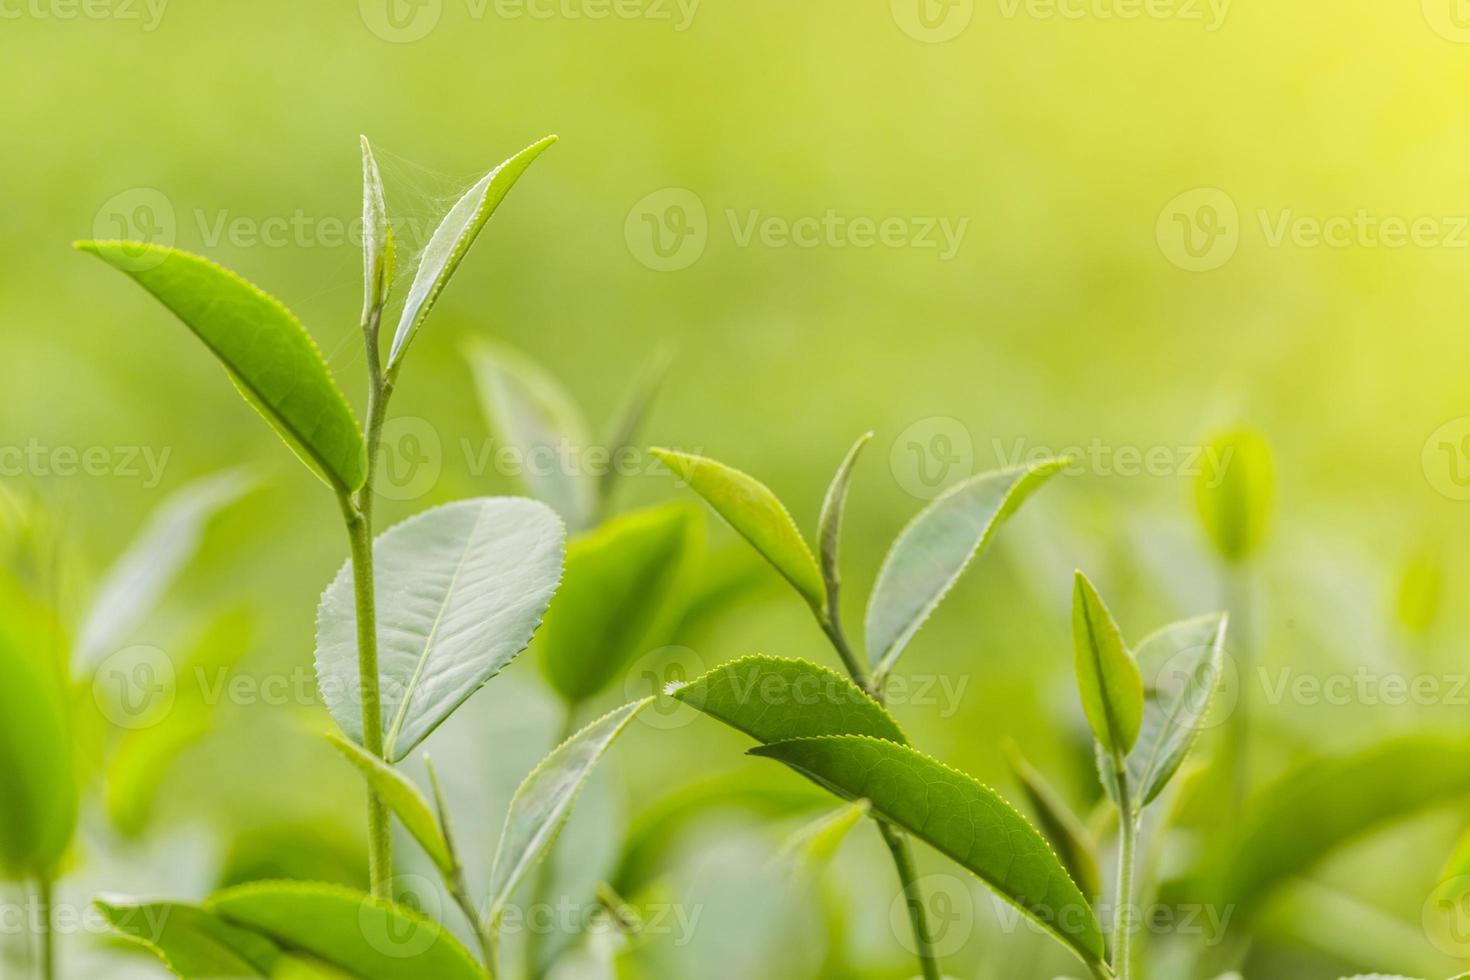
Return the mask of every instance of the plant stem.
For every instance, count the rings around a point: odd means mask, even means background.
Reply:
[[[875,692],[870,685],[870,680],[866,670],[848,643],[836,610],[832,608],[825,617],[819,617],[820,625],[835,649],[852,679],[861,687],[881,702],[881,692]]]
[[[942,980],[941,974],[928,926],[923,894],[916,872],[907,836],[901,831],[880,818],[877,823],[891,854],[903,888],[913,933],[915,947],[924,980]]]
[[[40,926],[41,934],[40,967],[42,980],[54,980],[57,975],[52,911],[53,884],[50,876],[42,876],[37,883],[37,896],[40,907]]]
[[[1119,980],[1128,980],[1132,972],[1131,942],[1133,929],[1132,916],[1136,836],[1138,824],[1137,816],[1133,811],[1126,771],[1126,764],[1121,753],[1114,752],[1114,777],[1118,794],[1120,843],[1115,902],[1113,949],[1113,968]]]
[[[535,877],[531,898],[524,919],[528,926],[524,951],[524,973],[529,980],[540,980],[544,973],[540,965],[546,937],[535,928],[535,916],[537,910],[548,903],[555,885],[555,844],[553,843],[542,860]],[[553,746],[553,751],[576,733],[575,721],[577,712],[576,704],[567,704],[564,708],[560,729]]]
[[[1251,712],[1250,697],[1254,682],[1254,664],[1251,607],[1251,583],[1249,573],[1243,566],[1233,565],[1226,569],[1226,607],[1231,619],[1231,630],[1241,688],[1228,734],[1228,744],[1231,785],[1230,789],[1233,806],[1237,809],[1242,806],[1249,792]]]

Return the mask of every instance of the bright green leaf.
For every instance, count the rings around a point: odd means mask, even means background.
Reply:
[[[347,888],[316,883],[286,882],[262,882],[238,886],[213,895],[205,907],[229,923],[264,934],[286,949],[313,956],[356,977],[378,980],[419,980],[428,976],[440,980],[484,980],[485,972],[445,927],[412,909]]]
[[[752,748],[751,754],[778,760],[844,799],[870,801],[874,815],[926,842],[965,867],[1076,953],[1085,963],[1100,964],[1105,956],[1101,930],[1089,904],[1042,837],[1012,806],[988,787],[908,747],[896,743],[862,736],[845,735],[798,739]]]
[[[1026,760],[1015,743],[1007,739],[1004,746],[1010,767],[1033,810],[1040,830],[1050,842],[1066,870],[1087,896],[1098,899],[1102,894],[1102,878],[1095,846],[1084,824],[1041,773]]]
[[[524,780],[512,798],[491,874],[489,893],[489,921],[496,927],[517,885],[550,848],[569,816],[577,795],[598,762],[611,744],[639,712],[655,700],[650,697],[621,707],[587,726],[552,751]]]
[[[298,320],[279,302],[239,276],[199,256],[175,249],[139,243],[94,241],[77,243],[77,249],[92,253],[134,279],[188,326],[223,364],[240,391],[307,464],[340,493],[354,492],[365,481],[366,463],[363,436],[347,402],[333,380],[315,344]]]
[[[1263,435],[1252,429],[1238,429],[1220,434],[1207,445],[1207,455],[1215,464],[1202,468],[1195,485],[1196,506],[1208,536],[1219,553],[1228,561],[1237,562],[1247,559],[1259,549],[1269,528],[1274,502],[1274,465],[1270,446]]]
[[[395,249],[392,228],[388,218],[385,197],[380,172],[367,137],[361,136],[363,180],[363,219],[364,301],[363,322],[367,322],[372,311],[380,309],[387,299],[394,273]]]
[[[801,828],[784,843],[781,849],[781,858],[790,864],[793,872],[799,874],[819,873],[832,859],[853,828],[869,815],[871,808],[867,800],[857,800],[825,814]]]
[[[805,661],[758,655],[741,658],[717,668],[669,695],[764,743],[816,736],[844,734],[864,735],[906,744],[907,738],[887,710],[848,679],[832,671]]]
[[[375,541],[374,554],[385,753],[390,762],[401,760],[462,703],[503,668],[530,642],[562,575],[563,525],[546,505],[521,498],[477,498],[433,508],[389,529]],[[317,682],[333,718],[347,736],[361,745],[362,735],[352,568],[348,561],[325,591],[317,614]]]
[[[625,453],[631,450],[655,397],[662,385],[671,364],[671,358],[666,351],[658,351],[646,363],[625,395],[607,431],[604,446],[608,450],[610,462],[598,479],[598,496],[600,508],[606,509],[611,499],[613,490],[622,471],[619,461]]]
[[[584,452],[589,446],[588,430],[578,405],[554,378],[527,357],[509,349],[476,339],[466,345],[465,352],[475,376],[483,409],[495,435],[504,447],[512,448],[520,455],[520,477],[529,492],[553,507],[576,533],[594,524],[595,488],[591,475],[566,459],[567,454]]]
[[[154,953],[173,974],[186,980],[222,980],[245,977],[274,977],[282,954],[272,941],[259,933],[227,923],[216,915],[197,906],[172,902],[140,902],[129,899],[105,898],[96,900],[95,905],[110,925],[121,935]]]
[[[664,449],[653,449],[652,453],[703,498],[795,587],[818,617],[825,617],[825,588],[816,560],[785,507],[767,487],[746,474],[708,458]]]
[[[327,738],[364,777],[373,793],[391,810],[444,874],[451,875],[455,872],[455,863],[444,835],[428,802],[413,783],[383,760],[372,755],[355,743],[331,732]]]
[[[642,651],[652,628],[666,616],[678,584],[687,571],[700,539],[701,514],[690,505],[671,504],[618,516],[568,546],[564,582],[551,602],[539,641],[541,668],[556,691],[570,704],[580,703],[600,692]]]
[[[1126,646],[1116,622],[1089,580],[1080,571],[1076,573],[1072,619],[1075,669],[1084,711],[1098,743],[1106,754],[1126,755],[1137,742],[1143,715],[1144,689],[1139,668]]]
[[[854,443],[841,463],[825,494],[818,520],[818,541],[822,572],[827,594],[828,618],[835,622],[840,618],[839,594],[840,588],[839,547],[842,522],[851,476],[858,456],[874,435],[868,431]]]
[[[389,370],[397,366],[445,287],[484,226],[503,199],[533,161],[558,138],[554,135],[542,138],[505,161],[474,184],[449,210],[426,244],[404,306],[390,351]]]
[[[922,510],[900,533],[883,562],[866,613],[866,643],[869,662],[880,677],[889,671],[910,640],[957,581],[970,562],[986,547],[998,528],[1036,488],[1067,465],[1069,460],[1055,459],[1016,468],[981,474],[953,487]]]
[[[1405,557],[1400,568],[1396,599],[1396,617],[1400,625],[1412,636],[1426,635],[1440,617],[1443,604],[1445,568],[1443,548],[1425,542]]]

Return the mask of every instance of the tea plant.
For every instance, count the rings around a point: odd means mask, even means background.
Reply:
[[[323,700],[343,735],[334,739],[369,785],[369,895],[319,884],[257,882],[220,892],[200,906],[108,902],[103,907],[117,929],[150,945],[182,976],[275,976],[289,964],[314,976],[321,965],[363,976],[400,975],[405,953],[391,938],[411,934],[423,942],[411,963],[416,976],[497,976],[501,921],[512,892],[553,841],[579,789],[609,744],[651,699],[625,705],[562,742],[527,778],[512,801],[490,878],[487,913],[475,909],[437,786],[437,813],[394,767],[465,701],[528,645],[563,575],[563,524],[547,505],[520,498],[478,498],[432,508],[373,538],[373,480],[387,407],[411,344],[476,237],[515,182],[555,138],[547,136],[480,178],[451,208],[423,249],[384,362],[379,334],[394,279],[395,244],[377,165],[366,139],[362,142],[365,294],[361,319],[368,368],[367,423],[361,430],[308,334],[283,305],[231,272],[186,251],[133,242],[82,242],[77,245],[133,278],[181,319],[223,364],[237,388],[335,494],[347,529],[350,557],[322,595],[317,617],[316,677]],[[433,860],[479,941],[483,962],[478,964],[443,927],[393,902],[389,814],[393,812]]]

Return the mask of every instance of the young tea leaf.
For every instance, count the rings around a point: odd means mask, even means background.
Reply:
[[[129,898],[100,898],[94,903],[113,930],[156,955],[174,975],[189,980],[223,980],[237,978],[274,977],[283,954],[274,942],[259,933],[232,925],[198,906],[173,902],[140,902]]]
[[[1101,928],[1089,904],[1039,833],[1002,798],[986,786],[906,746],[864,736],[846,735],[797,739],[754,747],[749,753],[782,762],[819,785],[848,800],[868,799],[874,815],[926,842],[966,868],[1073,951],[1086,964],[1101,964],[1105,955]]]
[[[781,859],[789,864],[796,875],[818,873],[829,863],[851,831],[870,813],[871,806],[865,799],[847,804],[812,821],[792,835],[781,847]]]
[[[889,671],[910,640],[963,573],[966,567],[988,544],[998,527],[1015,511],[1036,488],[1069,464],[1067,459],[1056,459],[1011,469],[978,475],[952,488],[919,513],[901,533],[886,556],[868,604],[866,619],[867,658],[879,678]]]
[[[316,883],[269,881],[242,885],[216,893],[205,904],[206,910],[233,925],[264,934],[285,949],[310,955],[353,976],[378,980],[418,980],[428,976],[441,980],[484,980],[485,973],[469,953],[443,926],[413,909],[343,887]]]
[[[562,699],[574,705],[593,697],[624,671],[630,660],[645,648],[641,644],[669,609],[675,588],[688,569],[700,541],[702,515],[690,505],[671,504],[619,516],[569,544],[564,581],[552,601],[538,641],[542,671]]]
[[[385,752],[390,762],[402,759],[460,705],[528,645],[561,578],[564,528],[547,506],[521,498],[477,498],[433,508],[389,529],[374,542],[374,557]],[[319,688],[334,719],[348,737],[361,745],[362,735],[352,569],[348,561],[325,591],[318,610],[316,663]]]
[[[1198,512],[1209,538],[1222,557],[1231,562],[1240,562],[1254,554],[1262,544],[1268,529],[1274,504],[1274,465],[1270,447],[1264,436],[1255,430],[1239,429],[1220,434],[1208,445],[1209,457],[1217,462],[1215,466],[1203,468],[1195,483],[1195,496]]]
[[[654,399],[662,385],[672,361],[668,352],[660,350],[653,355],[628,390],[607,431],[604,444],[614,464],[632,447]],[[612,494],[622,470],[618,465],[608,465],[598,479],[598,497],[600,508],[606,510],[611,500]]]
[[[465,345],[465,354],[473,369],[485,415],[501,443],[518,451],[527,464],[521,468],[522,480],[530,493],[553,507],[576,533],[595,523],[595,489],[590,476],[583,469],[559,464],[566,449],[581,450],[589,445],[587,426],[574,400],[553,378],[531,360],[511,350],[476,339]]]
[[[828,618],[836,622],[840,615],[839,599],[840,577],[838,556],[842,521],[853,468],[862,450],[873,437],[873,432],[867,432],[856,441],[845,456],[825,494],[818,521],[818,539],[822,573],[827,592]]]
[[[1050,842],[1067,871],[1087,896],[1096,899],[1102,895],[1102,880],[1099,862],[1092,838],[1079,817],[1070,809],[1056,790],[1024,757],[1015,743],[1007,739],[1004,746],[1010,767],[1034,812],[1040,829]]]
[[[1144,689],[1139,669],[1123,641],[1119,628],[1089,580],[1080,571],[1076,573],[1072,619],[1075,668],[1084,711],[1098,743],[1106,754],[1127,755],[1138,740],[1144,705]]]
[[[445,875],[453,875],[456,869],[449,845],[429,804],[417,787],[402,774],[382,760],[372,755],[355,743],[331,732],[327,738],[364,777],[375,795],[395,813],[408,831]]]
[[[533,161],[558,138],[552,135],[535,142],[499,165],[474,184],[451,208],[429,239],[409,291],[392,344],[389,357],[390,372],[399,364],[409,345],[483,227],[510,190]]]
[[[607,749],[638,713],[656,700],[651,697],[624,706],[585,727],[550,753],[522,783],[512,799],[491,873],[488,920],[498,929],[501,916],[517,885],[550,848],[568,818],[578,793]]]
[[[367,323],[372,311],[381,309],[388,296],[394,274],[395,246],[391,224],[388,218],[381,176],[367,136],[361,136],[361,143],[363,178],[363,219],[364,299],[363,322]]]
[[[171,583],[197,552],[206,526],[213,516],[236,501],[253,487],[255,480],[242,468],[198,479],[170,495],[149,517],[142,530],[104,574],[82,624],[76,645],[75,670],[87,671],[130,639],[131,632],[148,617]]]
[[[767,487],[746,474],[708,458],[664,449],[655,449],[651,452],[697,493],[787,579],[819,618],[826,618],[825,587],[816,560],[785,507]]]
[[[253,405],[306,464],[339,493],[350,493],[362,486],[366,473],[364,439],[348,403],[334,382],[316,346],[301,324],[281,303],[237,275],[201,257],[175,249],[133,242],[90,241],[77,243],[76,248],[95,255],[134,279],[188,326],[222,363],[243,396]]]
[[[846,677],[805,661],[758,655],[741,658],[717,668],[690,683],[670,692],[670,696],[764,743],[823,735],[847,734],[866,735],[907,745],[907,738],[887,710]]]

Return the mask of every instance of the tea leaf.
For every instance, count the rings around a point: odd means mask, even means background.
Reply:
[[[912,638],[976,556],[986,547],[997,529],[1035,489],[1066,466],[1070,460],[1056,459],[1016,468],[981,474],[953,487],[922,510],[900,534],[886,556],[869,601],[866,618],[867,656],[877,678],[886,675]]]
[[[690,505],[673,504],[626,514],[571,542],[567,552],[565,580],[553,599],[540,634],[540,664],[550,684],[568,702],[575,705],[597,694],[623,671],[671,603],[671,593],[688,568],[699,539],[702,515]]]
[[[631,449],[654,399],[662,385],[671,364],[671,358],[666,351],[658,351],[645,365],[626,394],[609,427],[604,444],[609,453],[610,463],[598,479],[598,496],[601,507],[606,508],[611,499],[613,490],[622,470],[617,463],[623,454]]]
[[[1210,458],[1216,461],[1216,466],[1203,468],[1195,482],[1196,507],[1208,536],[1219,553],[1228,561],[1237,562],[1247,559],[1259,549],[1268,529],[1274,504],[1274,465],[1269,444],[1259,432],[1249,429],[1239,429],[1219,434],[1207,447]]]
[[[382,980],[417,980],[426,976],[451,980],[484,980],[485,973],[467,951],[443,926],[413,909],[373,897],[355,890],[327,884],[277,881],[246,884],[221,891],[207,900],[204,907],[229,923],[264,934],[286,949],[313,956],[354,976]]]
[[[670,692],[670,696],[764,743],[824,735],[848,734],[869,736],[906,744],[907,738],[887,710],[848,679],[832,671],[805,661],[757,655],[741,658],[713,670],[689,684]]]
[[[817,873],[830,862],[848,835],[870,812],[870,804],[865,800],[858,800],[828,813],[807,824],[790,837],[781,847],[781,859],[792,864],[792,870],[799,873]]]
[[[133,278],[189,327],[222,363],[241,393],[310,468],[339,493],[349,493],[361,487],[366,474],[364,439],[348,403],[334,382],[316,346],[301,324],[281,303],[237,275],[201,257],[175,249],[134,242],[78,241],[76,248],[91,253]]]
[[[404,306],[390,351],[389,370],[393,370],[400,362],[412,340],[483,227],[509,191],[533,161],[558,138],[554,135],[542,138],[505,161],[474,184],[449,210],[426,244]]]
[[[484,412],[501,443],[518,451],[523,462],[519,474],[529,493],[552,506],[576,533],[595,523],[594,487],[590,475],[578,467],[568,466],[562,456],[568,451],[585,451],[590,441],[581,412],[569,394],[548,374],[528,358],[509,349],[474,339],[465,346],[465,354],[474,372]]]
[[[1445,567],[1442,548],[1426,543],[1420,545],[1405,558],[1401,566],[1396,598],[1396,613],[1399,624],[1411,635],[1422,636],[1428,633],[1440,616],[1443,603]]]
[[[402,759],[460,705],[527,647],[562,576],[563,528],[553,512],[543,504],[521,498],[478,498],[433,508],[391,528],[375,541],[374,556],[385,751],[389,762]],[[333,718],[349,738],[361,744],[362,737],[352,568],[348,561],[325,591],[318,610],[316,663],[318,683]]]
[[[819,618],[825,618],[825,588],[816,561],[785,507],[767,487],[746,474],[708,458],[664,449],[655,449],[651,452],[697,493],[787,579]]]
[[[828,616],[835,621],[840,615],[839,599],[840,575],[838,556],[841,527],[851,475],[858,456],[874,435],[869,431],[859,438],[848,451],[826,492],[820,512],[818,524],[818,538],[821,568],[827,592]]]
[[[178,977],[214,980],[243,977],[274,977],[283,954],[273,942],[256,932],[232,925],[198,906],[173,902],[144,902],[119,898],[102,898],[94,903],[108,923],[122,936],[152,952]]]
[[[445,875],[452,875],[456,868],[448,843],[428,802],[415,785],[398,771],[356,744],[330,732],[327,738],[364,777],[375,795],[395,813],[408,831]]]
[[[639,712],[655,700],[651,697],[621,707],[587,726],[551,752],[520,785],[512,799],[491,873],[488,916],[493,928],[498,928],[499,920],[517,885],[552,845],[569,815],[578,793],[609,746]]]
[[[363,213],[364,305],[363,320],[366,325],[371,311],[381,308],[387,298],[394,274],[395,246],[392,229],[387,214],[385,198],[380,172],[367,137],[361,136],[361,143],[363,178]]]
[[[170,495],[149,517],[143,528],[102,577],[80,629],[76,647],[76,669],[84,672],[96,666],[97,661],[128,641],[133,630],[147,618],[180,571],[197,553],[205,528],[212,517],[251,490],[256,480],[243,469],[236,469],[196,480]]]
[[[78,802],[68,690],[64,679],[59,628],[49,613],[31,604],[10,582],[0,582],[0,698],[0,780],[4,802],[0,807],[0,879],[22,879],[49,876],[64,856],[77,824]]]
[[[1038,770],[1029,764],[1013,741],[1007,739],[1003,744],[1011,770],[1020,784],[1036,816],[1039,828],[1050,842],[1064,866],[1086,896],[1096,898],[1102,895],[1102,878],[1095,846],[1080,818],[1069,808],[1060,795]]]
[[[864,736],[842,735],[798,739],[754,747],[749,754],[775,759],[847,800],[869,799],[874,815],[926,842],[965,867],[1090,964],[1101,964],[1105,954],[1101,929],[1087,901],[1038,832],[1000,796],[986,786],[904,745]]]
[[[1138,740],[1144,705],[1144,689],[1139,669],[1125,645],[1116,622],[1087,578],[1079,570],[1075,577],[1073,612],[1074,661],[1083,708],[1098,743],[1106,753],[1126,755]]]

